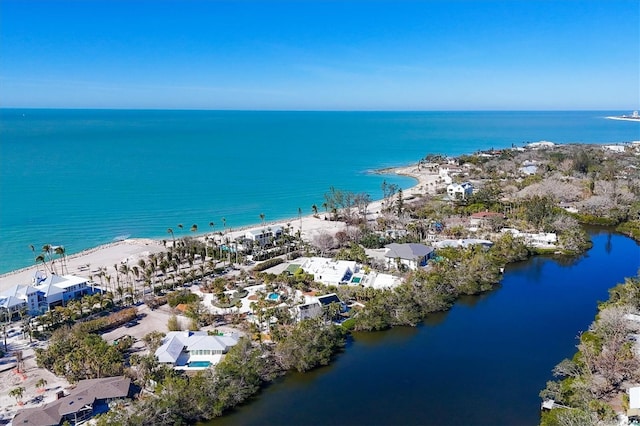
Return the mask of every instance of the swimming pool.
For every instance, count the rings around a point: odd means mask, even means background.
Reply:
[[[273,292],[268,295],[267,298],[272,301],[278,301],[280,299],[280,295],[277,293]]]
[[[206,368],[210,366],[212,362],[208,361],[191,361],[193,362],[189,362],[188,366],[191,368]]]

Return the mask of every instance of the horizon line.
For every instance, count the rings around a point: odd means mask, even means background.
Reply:
[[[250,108],[244,109],[220,108],[170,108],[152,107],[148,108],[136,107],[28,107],[0,106],[0,110],[71,110],[80,111],[84,110],[105,111],[182,111],[205,112],[601,112],[624,111],[634,111],[640,108],[590,109],[592,108],[578,109],[283,109],[254,109]]]

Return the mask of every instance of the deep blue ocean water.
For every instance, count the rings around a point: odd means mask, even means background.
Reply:
[[[379,199],[383,179],[407,187],[413,184],[412,179],[371,174],[371,170],[415,162],[429,153],[457,155],[482,149],[520,146],[527,141],[549,140],[560,143],[579,142],[598,143],[640,140],[639,123],[606,120],[604,116],[624,114],[629,111],[583,112],[294,112],[67,110],[0,109],[0,273],[33,264],[30,243],[38,248],[47,243],[65,246],[68,254],[111,241],[119,236],[166,238],[169,226],[179,235],[178,223],[183,224],[186,234],[193,223],[206,232],[212,220],[220,231],[224,217],[229,228],[260,222],[259,215],[264,212],[267,221],[296,217],[299,209],[310,215],[312,203],[320,206],[330,186],[356,192],[365,191]]]

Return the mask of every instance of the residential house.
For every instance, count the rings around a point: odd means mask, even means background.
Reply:
[[[469,182],[464,182],[460,184],[456,183],[449,184],[447,187],[447,193],[450,199],[455,200],[463,200],[472,195],[473,191],[473,185]]]
[[[458,240],[447,239],[434,243],[435,248],[444,248],[448,247],[457,248],[465,248],[476,245],[480,245],[484,248],[490,248],[494,244],[492,241],[480,239],[456,239]]]
[[[526,245],[534,247],[543,248],[555,248],[558,240],[556,233],[525,233],[513,228],[504,228],[499,231],[505,233],[511,233],[514,237],[518,237],[523,238]]]
[[[385,246],[386,250],[384,256],[388,265],[397,267],[401,265],[405,265],[410,269],[415,270],[419,267],[427,265],[427,260],[433,256],[434,248],[422,244],[412,243],[401,244],[393,243]]]
[[[338,305],[338,315],[347,311],[347,305],[334,293],[324,295],[322,296],[312,296],[308,298],[306,303],[299,305],[294,308],[294,317],[299,321],[320,316],[328,307],[334,303]]]
[[[307,258],[302,261],[300,266],[305,272],[313,275],[315,280],[327,285],[337,285],[349,282],[354,273],[359,271],[356,261],[350,261],[340,260],[336,261],[328,258],[316,257]],[[296,262],[301,261],[298,258]]]
[[[17,425],[27,424],[33,426],[52,426],[67,423],[73,425],[81,423],[91,418],[94,414],[107,411],[109,402],[118,399],[130,397],[132,392],[131,379],[123,376],[82,380],[65,396],[61,395],[57,400],[38,407],[19,410],[12,420],[12,424]]]
[[[192,369],[205,368],[211,365],[217,364],[221,359],[223,354],[227,353],[230,348],[238,343],[239,337],[237,334],[211,335],[203,331],[174,331],[167,334],[163,340],[161,346],[156,350],[155,355],[159,363],[168,364],[177,369]]]
[[[497,220],[504,219],[504,215],[501,213],[487,211],[474,213],[470,216],[470,225],[476,227],[489,227]]]
[[[270,226],[262,229],[255,229],[247,231],[245,235],[246,238],[254,243],[258,243],[260,246],[264,246],[268,244],[271,244],[281,236],[283,232],[282,228],[278,226]]]

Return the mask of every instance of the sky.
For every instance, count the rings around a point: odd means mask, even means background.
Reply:
[[[61,108],[147,108],[176,109],[295,110],[640,110],[640,0],[432,0],[367,0],[227,1],[159,0],[147,1],[99,0],[0,0],[0,107]]]

